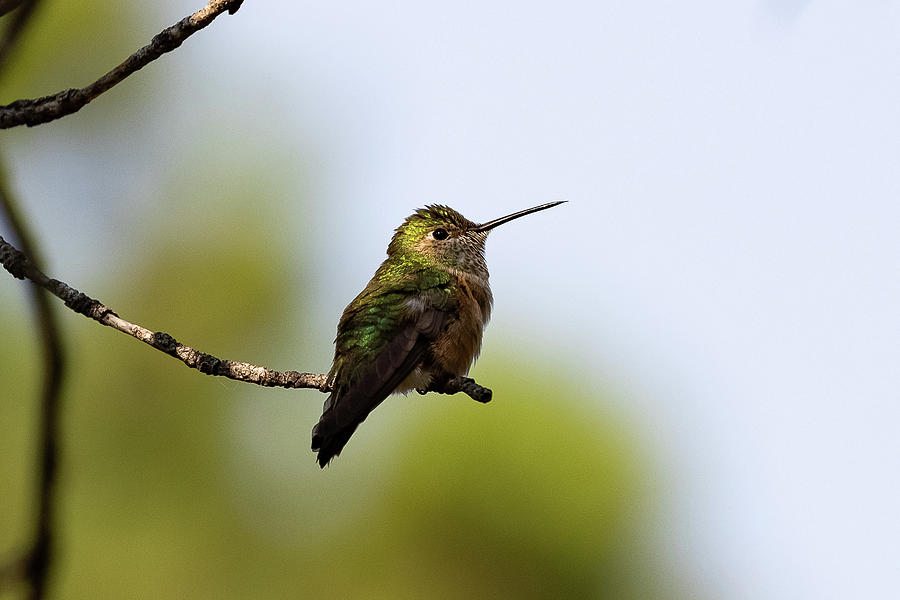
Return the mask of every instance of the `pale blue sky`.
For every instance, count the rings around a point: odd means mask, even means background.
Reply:
[[[668,544],[690,579],[726,598],[889,598],[900,594],[900,483],[900,241],[900,4],[883,0],[844,3],[796,0],[598,3],[464,2],[439,7],[412,2],[317,4],[249,1],[235,17],[224,17],[154,68],[172,79],[172,104],[145,110],[148,147],[191,124],[239,132],[264,160],[267,143],[294,149],[283,161],[298,168],[287,179],[316,198],[318,214],[293,213],[304,251],[318,263],[315,334],[328,346],[338,313],[380,262],[391,231],[413,208],[429,203],[448,203],[476,221],[544,202],[567,198],[569,204],[498,229],[487,244],[497,310],[485,346],[532,345],[586,377],[585,385],[612,386],[653,436],[673,491]],[[151,212],[153,199],[141,183],[165,163],[164,152],[122,158],[135,139],[91,150],[76,174],[60,174],[71,192],[96,197],[97,173],[118,164],[132,175],[101,195],[116,202],[96,207],[133,232],[128,207]],[[74,221],[94,234],[73,243],[94,249],[97,238],[128,255],[127,234],[94,224],[59,197],[58,182],[34,161],[51,147],[68,154],[77,145],[37,128],[32,147],[13,158],[22,187],[52,200],[35,209],[49,231],[62,231]],[[171,1],[165,13],[180,16],[195,6]],[[192,150],[198,141],[182,138],[169,148]],[[63,265],[72,278],[89,268]]]

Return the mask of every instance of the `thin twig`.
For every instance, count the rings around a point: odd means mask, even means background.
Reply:
[[[93,83],[83,88],[63,90],[55,94],[39,98],[17,100],[5,106],[0,106],[0,129],[10,128],[22,125],[33,126],[48,122],[76,112],[100,95],[162,55],[179,47],[188,37],[207,26],[220,14],[226,11],[233,15],[244,0],[210,0],[205,7],[164,30],[152,38],[151,42],[131,55],[121,64]]]
[[[189,367],[206,374],[222,376],[232,379],[269,387],[273,386],[291,388],[315,388],[324,391],[330,391],[325,375],[290,371],[283,373],[247,363],[221,359],[209,354],[201,352],[180,343],[167,333],[155,332],[119,317],[113,310],[94,299],[87,296],[63,282],[49,278],[37,268],[24,254],[0,237],[0,263],[16,278],[30,280],[60,299],[71,309],[102,324],[127,334],[179,360]]]
[[[0,17],[1,17],[15,9],[25,2],[31,0],[0,0]]]
[[[36,600],[46,597],[50,571],[55,555],[54,515],[59,447],[60,392],[66,363],[59,332],[56,315],[49,302],[49,296],[36,286],[29,286],[35,311],[35,323],[39,334],[44,367],[41,374],[42,380],[40,399],[39,448],[37,514],[33,539],[21,562],[25,578],[30,586],[29,597]],[[35,240],[18,210],[17,204],[7,189],[5,171],[0,163],[0,205],[12,230],[29,256],[38,257]]]
[[[2,70],[8,62],[10,53],[26,27],[36,8],[40,0],[0,0],[0,15],[17,8],[16,12],[9,17],[10,21],[3,33],[2,39],[0,39],[0,70]]]

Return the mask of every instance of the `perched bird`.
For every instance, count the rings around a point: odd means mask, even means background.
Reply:
[[[449,378],[466,374],[480,351],[483,331],[490,317],[492,298],[484,252],[487,235],[493,228],[514,219],[559,205],[562,201],[533,207],[481,224],[473,223],[451,208],[440,205],[431,205],[416,211],[397,228],[387,250],[388,255],[366,287],[345,309],[338,324],[333,364],[328,376],[332,391],[324,404],[322,417],[312,431],[312,450],[318,451],[317,460],[321,468],[339,454],[358,426],[387,396],[446,382]]]

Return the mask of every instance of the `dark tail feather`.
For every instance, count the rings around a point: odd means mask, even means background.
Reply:
[[[324,468],[335,456],[338,456],[357,428],[360,422],[355,422],[348,426],[340,429],[336,428],[334,422],[326,421],[327,413],[312,430],[312,450],[318,452],[317,459],[320,468]]]

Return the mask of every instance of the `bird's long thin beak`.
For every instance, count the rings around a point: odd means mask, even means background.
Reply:
[[[469,231],[482,232],[486,232],[497,226],[526,215],[554,207],[568,201],[556,201],[516,212],[478,225]]]

